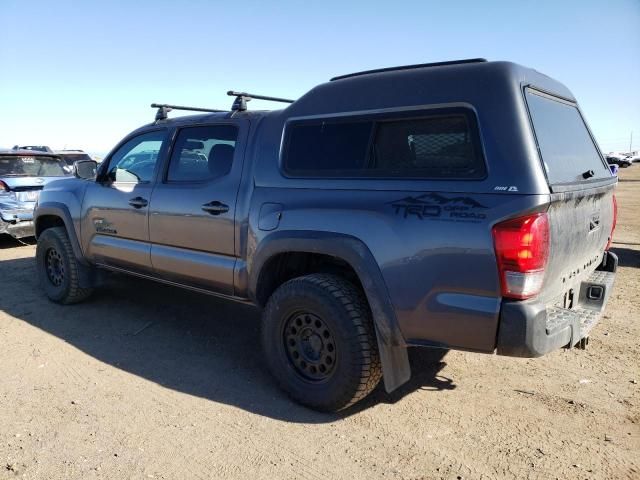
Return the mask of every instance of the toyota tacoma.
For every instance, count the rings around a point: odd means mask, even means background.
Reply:
[[[610,250],[616,214],[615,182],[571,91],[552,78],[517,64],[476,59],[380,69],[344,75],[316,87],[295,101],[236,92],[231,111],[157,104],[156,120],[125,137],[99,165],[96,177],[49,183],[41,193],[35,215],[38,274],[46,295],[54,302],[70,304],[86,300],[107,270],[126,273],[261,307],[263,347],[267,365],[283,389],[300,403],[323,411],[339,411],[366,397],[382,379],[390,392],[411,378],[407,346],[453,349],[520,357],[537,357],[560,348],[585,347],[611,292],[618,260]],[[285,109],[253,112],[246,107],[251,98],[288,102]],[[170,109],[196,110],[198,114],[168,119]]]

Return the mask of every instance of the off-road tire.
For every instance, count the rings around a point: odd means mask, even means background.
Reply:
[[[296,401],[315,410],[335,412],[345,409],[367,396],[378,384],[382,376],[381,366],[370,309],[363,293],[352,284],[339,276],[328,274],[311,274],[290,280],[278,288],[270,298],[263,313],[262,326],[262,341],[268,367],[282,388]],[[319,357],[332,345],[331,354],[327,353],[326,361],[333,354],[330,375],[325,379],[308,378],[309,372],[298,365],[301,359],[295,360],[290,349],[298,349],[302,352],[303,346],[292,346],[289,342],[297,343],[289,329],[296,326],[290,322],[292,318],[300,318],[321,328],[319,335],[330,342],[319,347]],[[309,336],[298,343],[310,342]],[[308,321],[307,314],[318,321]],[[314,345],[319,344],[316,338]],[[306,328],[303,320],[302,327]]]
[[[79,271],[81,267],[75,256],[65,228],[61,227],[52,227],[42,232],[38,239],[36,253],[36,268],[39,281],[47,296],[51,301],[62,304],[72,304],[81,302],[91,295],[93,288],[80,288],[79,283]],[[54,272],[48,271],[53,262],[61,268]]]

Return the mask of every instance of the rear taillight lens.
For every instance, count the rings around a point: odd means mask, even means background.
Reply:
[[[540,292],[543,282],[545,269],[549,254],[549,225],[547,213],[539,213],[502,222],[493,227],[493,235],[497,261],[500,274],[502,295],[509,298],[520,299],[530,298]]]
[[[605,250],[609,250],[612,244],[614,231],[617,223],[617,200],[615,195],[612,196],[613,202],[613,220],[610,234],[608,242],[606,247]]]
[[[0,180],[0,192],[9,192],[10,190],[10,189],[6,183]]]

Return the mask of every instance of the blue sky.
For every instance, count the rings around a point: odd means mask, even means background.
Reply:
[[[603,151],[628,149],[630,131],[634,131],[634,148],[640,148],[640,0],[522,1],[461,1],[451,2],[419,1],[240,1],[78,1],[0,0],[0,147],[16,144],[48,144],[54,148],[79,148],[103,154],[131,130],[153,119],[152,102],[229,108],[231,101],[224,93],[230,89],[294,98],[335,75],[371,68],[475,57],[514,61],[534,68],[565,83],[575,93]],[[249,108],[273,108],[273,104],[253,102]]]

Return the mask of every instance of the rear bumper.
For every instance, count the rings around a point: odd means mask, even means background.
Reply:
[[[504,301],[501,310],[496,352],[501,355],[521,357],[537,357],[562,347],[572,347],[587,337],[600,318],[613,287],[618,260],[616,255],[610,252],[605,252],[603,263],[588,279],[582,282],[578,296],[575,300],[576,306],[571,309],[545,305],[536,301],[514,302]]]
[[[30,220],[15,222],[6,222],[0,219],[0,234],[8,234],[16,238],[20,238],[27,237],[35,235],[35,229],[34,222]]]
[[[27,207],[24,203],[20,204],[18,203],[15,205],[9,205],[3,204],[3,208],[0,208],[0,234],[8,234],[16,238],[21,238],[35,235],[35,229],[33,219],[34,215],[34,211],[31,206]]]

